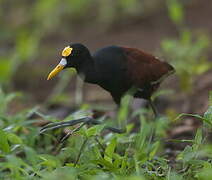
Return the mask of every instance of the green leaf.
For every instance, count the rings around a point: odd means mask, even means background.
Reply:
[[[6,132],[5,132],[2,130],[0,130],[0,148],[3,152],[8,153],[10,152],[10,148],[8,142],[8,138]]]
[[[184,151],[180,153],[177,158],[178,160],[182,160],[185,164],[186,163],[193,159],[195,155],[193,150],[191,146],[186,146],[184,150],[182,150]]]
[[[153,158],[158,150],[160,146],[160,142],[158,141],[156,142],[152,145],[152,149],[150,153],[149,154],[149,160],[153,159]]]
[[[41,157],[39,158],[43,160],[40,164],[40,165],[44,165],[45,166],[49,169],[51,170],[53,168],[59,167],[61,165],[59,159],[57,157],[45,154],[43,155],[38,156]]]
[[[211,64],[206,62],[201,62],[203,63],[199,63],[199,66],[194,66],[194,70],[192,71],[196,72],[197,75],[201,75],[202,74],[209,70],[211,66]]]
[[[150,127],[147,123],[143,116],[142,115],[140,116],[141,120],[141,126],[140,131],[137,135],[135,141],[136,150],[138,153],[139,154],[144,152],[146,147],[146,141],[148,134],[149,136],[150,131]]]
[[[212,91],[210,91],[209,94],[209,106],[212,106]]]
[[[105,159],[101,158],[95,161],[97,163],[95,164],[100,164],[110,169],[113,169],[114,167],[112,162],[110,162],[104,158]]]
[[[203,118],[204,116],[204,121],[207,122],[212,128],[212,106],[209,106],[208,110],[205,112]]]
[[[198,179],[201,180],[211,180],[212,178],[212,168],[208,168],[201,170],[197,175]]]
[[[97,131],[97,127],[95,126],[92,127],[87,130],[87,136],[90,137],[96,135]]]
[[[188,116],[197,118],[203,120],[203,117],[197,114],[196,114],[182,113],[178,115],[175,119],[176,122],[178,120],[185,116]]]
[[[198,129],[195,136],[195,141],[194,139],[195,144],[200,145],[202,142],[202,129]]]
[[[24,150],[26,154],[26,158],[31,164],[38,165],[35,163],[37,163],[39,159],[36,152],[36,149],[34,149],[30,147],[25,146],[24,149]]]
[[[126,121],[128,116],[129,110],[129,106],[131,98],[131,97],[130,95],[126,95],[122,98],[121,103],[121,107],[119,108],[118,117],[117,116],[118,120],[120,126],[121,124],[121,127],[126,126]]]
[[[0,82],[7,83],[5,82],[9,81],[12,75],[11,60],[9,59],[0,58]]]
[[[102,125],[98,125],[91,127],[88,129],[87,129],[86,133],[87,137],[89,137],[97,135],[104,129],[105,125],[104,124]]]
[[[178,25],[182,23],[183,21],[184,15],[183,11],[183,7],[181,3],[177,0],[168,0],[168,7],[169,15],[171,19],[174,23]]]
[[[19,138],[16,134],[12,133],[8,133],[7,135],[8,139],[8,141],[14,144],[22,144],[23,143],[21,138]]]
[[[112,163],[112,159],[115,148],[117,143],[117,139],[115,138],[113,138],[110,142],[110,143],[107,147],[105,151],[105,155],[104,159]]]

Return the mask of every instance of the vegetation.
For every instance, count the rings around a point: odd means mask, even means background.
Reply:
[[[68,179],[100,179],[159,180],[212,180],[212,146],[211,142],[212,118],[212,92],[207,92],[209,99],[208,107],[204,114],[189,113],[165,114],[159,118],[154,120],[151,111],[145,108],[132,112],[131,105],[131,99],[128,95],[123,99],[121,107],[113,119],[101,116],[97,119],[105,123],[93,126],[84,126],[73,134],[64,143],[59,143],[60,138],[78,127],[72,127],[50,131],[40,134],[40,130],[43,125],[50,122],[60,122],[61,120],[47,113],[42,113],[44,108],[48,109],[51,105],[64,103],[69,104],[69,99],[65,90],[74,74],[72,71],[61,76],[59,83],[55,86],[45,101],[43,106],[39,107],[31,96],[30,92],[16,91],[14,79],[21,73],[20,67],[31,65],[42,55],[46,58],[56,50],[49,48],[53,34],[57,32],[60,37],[65,36],[70,29],[61,30],[61,27],[66,26],[68,21],[71,27],[78,23],[84,26],[88,26],[88,22],[103,24],[106,31],[115,23],[124,19],[130,20],[157,11],[159,1],[153,1],[145,0],[141,1],[135,0],[102,1],[94,0],[67,0],[63,2],[56,0],[41,0],[32,2],[24,2],[0,1],[0,12],[1,32],[0,37],[3,47],[0,51],[0,124],[0,179]],[[176,75],[181,88],[179,93],[192,94],[194,90],[194,80],[201,75],[205,74],[211,67],[211,62],[207,59],[210,45],[210,36],[203,32],[198,33],[186,26],[184,4],[176,0],[168,0],[163,4],[167,9],[169,18],[177,28],[178,36],[162,40],[159,54],[166,57],[176,69]],[[78,107],[63,120],[67,121],[91,115],[89,110],[96,110],[94,105],[83,103],[82,98],[82,86],[80,81],[76,81],[77,92],[75,102]],[[170,138],[168,131],[189,118],[198,122],[198,126],[192,130],[194,134],[192,138]],[[43,76],[47,68],[44,64],[42,68],[33,69],[34,74],[24,74],[26,84],[33,84],[33,79]],[[109,132],[104,129],[107,125],[118,127],[126,127],[127,133],[117,134]],[[159,91],[154,97],[162,96],[170,90]],[[183,145],[182,148],[169,148],[170,143],[173,146]],[[38,87],[35,91],[34,96],[40,91]],[[197,99],[192,97],[193,103],[197,103]],[[91,12],[92,8],[96,10]],[[56,39],[53,43],[57,43]]]
[[[203,121],[202,127],[198,129],[194,138],[189,140],[185,139],[177,140],[166,138],[167,127],[173,126],[173,122],[166,117],[161,117],[155,121],[148,115],[149,111],[138,111],[132,114],[127,114],[126,99],[119,113],[119,120],[123,114],[130,119],[133,116],[137,116],[141,125],[137,132],[132,131],[134,123],[127,124],[127,132],[123,134],[108,133],[106,136],[102,134],[103,128],[107,123],[90,127],[83,127],[63,144],[56,143],[61,137],[61,130],[57,130],[49,134],[40,135],[38,125],[40,120],[31,118],[33,114],[36,114],[44,120],[49,121],[58,121],[53,117],[46,116],[38,112],[36,108],[26,110],[10,115],[7,114],[8,108],[8,104],[15,96],[15,94],[6,95],[1,90],[0,97],[2,107],[0,115],[2,128],[0,132],[1,136],[0,146],[1,152],[1,161],[0,166],[1,174],[1,178],[11,179],[38,179],[42,178],[47,179],[57,179],[62,176],[66,179],[74,178],[91,179],[96,179],[100,178],[109,179],[119,179],[125,177],[132,179],[194,179],[210,179],[212,176],[211,172],[212,167],[211,162],[212,158],[211,149],[211,145],[207,143],[207,136],[202,135],[212,130],[212,106],[210,106],[203,116],[197,115],[182,114],[179,116],[193,116]],[[189,142],[185,149],[174,157],[168,157],[165,151],[166,141],[176,141],[176,143]],[[76,112],[65,119],[66,120],[82,117],[81,112]],[[75,163],[79,155],[81,151],[81,157],[76,165]],[[83,150],[80,150],[83,143],[85,143]],[[170,160],[174,158],[174,163]]]

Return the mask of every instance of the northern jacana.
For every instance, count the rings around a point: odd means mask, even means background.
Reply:
[[[151,96],[158,88],[160,84],[166,77],[175,72],[174,68],[166,62],[160,61],[157,57],[135,48],[131,48],[118,46],[111,46],[105,47],[97,51],[93,54],[91,54],[87,47],[81,44],[77,43],[75,44],[71,44],[65,48],[62,52],[62,59],[53,71],[48,75],[48,80],[52,78],[56,75],[62,70],[68,68],[75,68],[78,74],[82,77],[85,82],[96,84],[100,86],[104,89],[110,93],[113,99],[117,105],[120,105],[121,99],[124,95],[132,89],[134,89],[133,96],[137,98],[142,98],[148,100],[152,108],[155,115],[158,115],[156,110],[151,100]]]

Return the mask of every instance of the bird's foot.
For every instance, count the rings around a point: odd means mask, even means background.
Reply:
[[[79,126],[65,135],[60,141],[60,142],[64,142],[69,137],[76,132],[80,130],[83,126],[87,124],[87,125],[91,124],[92,125],[97,125],[103,123],[99,121],[94,119],[91,117],[84,117],[86,118],[75,119],[77,120],[72,120],[64,122],[50,123],[46,125],[42,128],[41,127],[40,134],[41,134],[47,131],[62,128],[72,126],[79,124],[81,125]],[[111,132],[121,134],[126,132],[126,129],[120,129],[108,126],[105,126],[104,129],[111,131]]]
[[[57,129],[66,127],[73,126],[80,123],[87,123],[92,120],[91,119],[90,117],[84,117],[86,118],[82,118],[74,120],[73,120],[62,122],[50,123],[46,125],[40,129],[40,134],[41,134],[47,131]]]
[[[84,125],[88,124],[95,125],[101,124],[101,122],[94,119],[90,117],[84,117],[86,118],[82,118],[74,120],[66,121],[67,122],[50,123],[46,125],[40,130],[40,134],[41,134],[49,130],[57,129],[66,127],[73,126],[79,124],[80,124],[79,126],[68,133],[64,136],[62,138],[59,142],[60,145],[66,140],[73,134],[81,129]],[[104,129],[106,129],[112,132],[121,134],[126,132],[126,129],[118,129],[113,127],[107,126],[105,126]],[[74,165],[75,166],[78,164],[80,157],[85,146],[88,140],[88,138],[86,138],[83,143],[81,147],[75,162]],[[100,143],[97,137],[95,138],[97,142],[103,150],[104,152],[105,150],[104,146]]]

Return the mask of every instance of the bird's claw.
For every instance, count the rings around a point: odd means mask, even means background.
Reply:
[[[75,124],[83,123],[83,122],[87,124],[90,123],[88,122],[92,120],[92,118],[90,117],[84,117],[86,118],[82,118],[74,120],[66,121],[67,122],[62,122],[50,123],[46,125],[40,129],[40,134],[44,133],[45,132],[50,130],[62,128],[77,125]]]
[[[47,131],[62,128],[77,125],[77,124],[82,123],[84,123],[80,125],[80,126],[69,133],[62,138],[61,141],[64,141],[66,139],[75,132],[80,130],[83,126],[87,124],[96,125],[101,124],[101,122],[90,117],[84,117],[86,118],[75,119],[77,120],[72,120],[64,122],[62,122],[50,123],[46,125],[42,128],[41,127],[40,134],[41,134]],[[121,134],[126,132],[126,129],[118,129],[113,127],[107,126],[106,125],[104,129],[108,130],[115,133]]]

